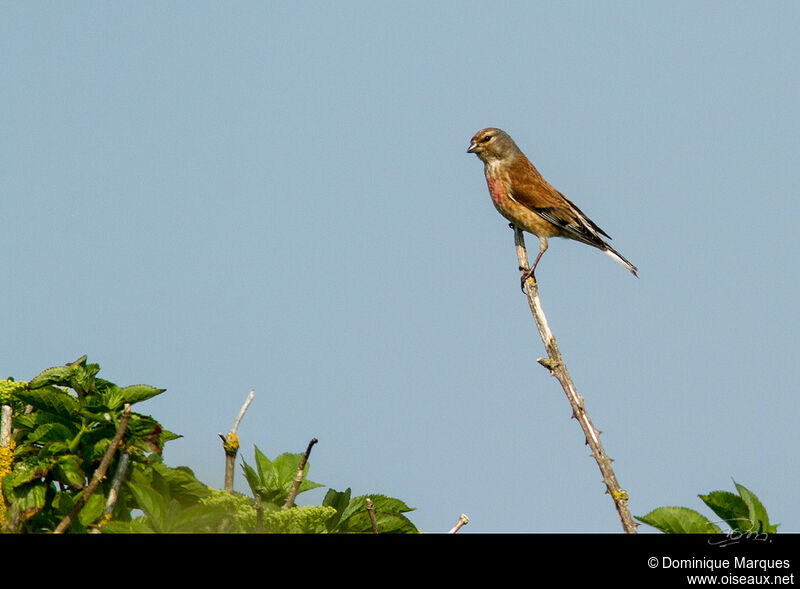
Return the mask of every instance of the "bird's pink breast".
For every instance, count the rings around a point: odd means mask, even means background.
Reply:
[[[498,207],[505,208],[506,194],[506,188],[504,182],[498,178],[487,178],[487,183],[490,195],[494,203]]]
[[[510,194],[509,189],[502,176],[498,176],[493,174],[487,174],[487,183],[491,198],[497,211],[516,226],[539,236],[544,228],[542,227],[543,221],[540,217],[530,210],[516,202]]]

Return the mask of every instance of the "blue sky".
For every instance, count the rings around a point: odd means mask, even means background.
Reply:
[[[316,436],[308,478],[338,490],[389,494],[416,508],[409,517],[423,531],[445,532],[466,512],[469,532],[620,532],[621,526],[558,382],[535,362],[544,352],[519,283],[512,231],[491,205],[479,160],[465,152],[473,132],[490,125],[506,129],[546,177],[614,238],[613,245],[641,269],[638,281],[602,253],[571,241],[553,240],[537,271],[544,308],[580,394],[638,516],[662,505],[684,505],[708,513],[696,495],[742,483],[759,496],[782,531],[799,532],[797,455],[798,209],[798,4],[789,2],[507,2],[307,2],[164,2],[0,3],[0,127],[3,300],[0,372],[21,380],[85,354],[102,366],[101,376],[122,385],[144,382],[168,391],[138,408],[185,437],[166,446],[166,464],[190,466],[206,484],[222,487],[224,458],[217,433],[226,433],[251,388],[257,395],[240,428],[241,457],[252,463],[255,444],[268,456],[301,451]],[[301,495],[308,504],[321,502],[322,489]],[[248,490],[237,470],[237,490]]]

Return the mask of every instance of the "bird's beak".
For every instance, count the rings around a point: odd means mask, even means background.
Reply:
[[[474,153],[477,148],[477,143],[473,142],[471,142],[469,148],[467,149],[467,153]]]

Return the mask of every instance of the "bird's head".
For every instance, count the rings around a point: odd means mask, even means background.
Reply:
[[[486,128],[477,132],[472,138],[467,153],[474,153],[485,163],[496,162],[513,159],[522,153],[508,134],[500,129],[494,128]]]

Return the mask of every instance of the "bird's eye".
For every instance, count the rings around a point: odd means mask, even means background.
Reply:
[[[490,135],[486,135],[482,140],[483,142],[487,142],[491,140],[492,138],[492,136]]]

